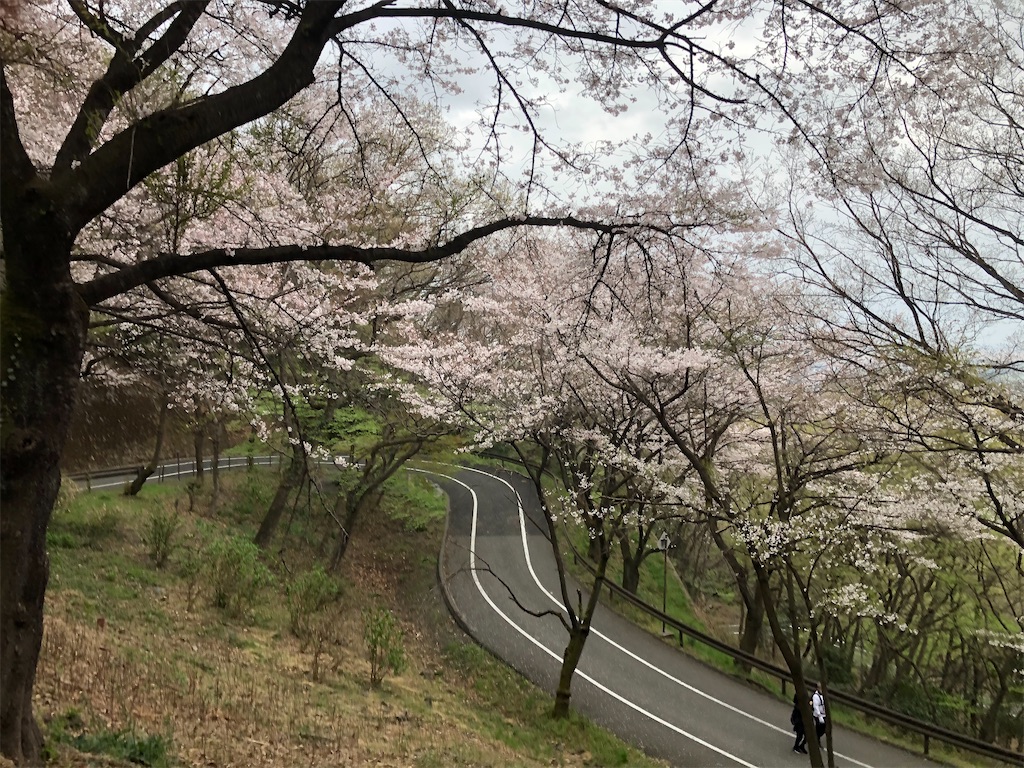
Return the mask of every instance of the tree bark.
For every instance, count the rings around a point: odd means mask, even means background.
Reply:
[[[354,527],[364,505],[368,506],[368,495],[354,491],[347,494],[342,491],[335,508],[335,518],[344,509],[344,514],[336,544],[328,565],[328,572],[333,574],[337,572],[346,552],[354,531]]]
[[[556,718],[563,718],[568,716],[570,707],[571,685],[576,669],[581,658],[589,631],[589,626],[574,626],[570,632],[569,640],[563,655],[563,659],[552,714]]]
[[[305,455],[301,445],[295,444],[292,448],[292,454],[287,469],[281,477],[278,487],[254,539],[254,543],[261,548],[266,548],[272,540],[292,492],[298,487],[305,473],[306,467]]]
[[[204,465],[205,427],[200,423],[193,429],[193,439],[195,476],[195,481],[197,485],[202,485],[204,480],[204,474],[205,470]]]
[[[147,479],[154,474],[159,464],[162,452],[162,447],[165,436],[167,419],[169,411],[169,397],[165,391],[161,397],[161,404],[157,426],[154,450],[149,463],[139,469],[134,479],[125,491],[125,495],[134,496],[140,492]]]
[[[759,591],[754,591],[754,600],[752,606],[747,606],[744,624],[739,646],[740,650],[752,655],[756,653],[758,645],[764,624],[764,603]],[[748,676],[751,671],[751,667],[743,662],[737,662],[737,666]]]
[[[619,535],[619,544],[622,563],[622,572],[621,585],[624,590],[635,595],[639,587],[640,577],[640,566],[643,560],[643,555],[645,547],[645,537],[641,537],[637,544],[635,551],[631,548],[631,542],[627,533],[623,532]]]
[[[1008,654],[1002,666],[994,665],[997,676],[997,687],[995,693],[990,695],[988,709],[982,715],[978,728],[977,737],[982,740],[992,743],[998,743],[997,727],[1003,704],[1010,690],[1010,685],[1014,671],[1014,667],[1018,660],[1017,656]]]
[[[221,446],[222,424],[218,419],[214,424],[211,435],[211,465],[212,487],[213,499],[211,504],[215,510],[219,500],[220,484],[220,469],[219,465],[221,450]]]
[[[352,537],[355,525],[363,512],[377,506],[384,494],[384,484],[416,454],[425,445],[422,439],[407,440],[399,438],[374,446],[363,463],[359,479],[355,486],[346,493],[343,488],[336,503],[334,517],[340,526],[337,543],[328,566],[328,572],[335,573],[340,566]],[[339,522],[339,515],[344,509],[344,520]],[[391,433],[386,431],[386,437],[390,439]]]
[[[88,310],[77,293],[68,266],[72,238],[41,189],[39,180],[18,187],[5,177],[2,208],[4,283],[0,297],[0,358],[2,362],[2,398],[0,402],[0,509],[0,705],[0,752],[20,764],[41,763],[42,734],[33,716],[32,701],[35,672],[42,640],[44,599],[49,573],[45,534],[60,485],[60,460],[70,427],[88,323]]]

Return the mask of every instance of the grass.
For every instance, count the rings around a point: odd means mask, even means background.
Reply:
[[[43,720],[51,766],[113,765],[326,766],[374,764],[388,766],[511,766],[662,765],[577,716],[560,722],[550,719],[551,698],[470,642],[455,627],[438,594],[434,572],[444,524],[444,501],[427,482],[397,477],[378,515],[368,515],[352,542],[338,578],[343,587],[340,599],[330,606],[331,636],[314,675],[313,651],[290,633],[285,589],[290,576],[308,569],[318,560],[317,545],[325,532],[315,507],[297,509],[291,535],[280,534],[263,562],[276,573],[247,614],[234,618],[214,607],[206,583],[197,580],[198,594],[189,607],[187,564],[213,540],[252,536],[259,523],[260,502],[273,494],[274,472],[226,472],[217,504],[205,489],[197,495],[195,510],[189,513],[185,484],[147,485],[137,498],[125,498],[116,492],[80,493],[55,514],[49,534],[52,574],[36,689],[35,712]],[[362,608],[380,603],[393,612],[403,633],[408,666],[401,675],[389,675],[378,689],[369,686],[369,664],[362,639]],[[164,568],[156,568],[146,542],[146,521],[156,512],[177,515],[176,543]]]
[[[539,747],[544,762],[556,761],[563,750],[572,750],[574,744],[585,744],[586,752],[579,752],[586,764],[608,766],[633,764],[631,752],[617,739],[602,731],[595,731],[587,721],[575,715],[563,720],[554,720],[547,716],[551,706],[551,698],[503,664],[496,664],[487,652],[475,645],[459,644],[445,650],[449,664],[459,672],[483,701],[493,702],[493,706],[481,709],[478,716],[481,729],[504,743],[519,754]],[[512,719],[527,711],[538,725],[534,732],[507,728]],[[530,743],[539,737],[540,744]]]

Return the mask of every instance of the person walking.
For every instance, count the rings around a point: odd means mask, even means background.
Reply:
[[[793,699],[793,709],[791,715],[791,723],[796,736],[795,742],[793,748],[793,752],[807,754],[806,744],[807,740],[803,721],[798,702],[798,694],[795,693]]]
[[[824,702],[824,698],[820,687],[820,683],[816,683],[814,692],[811,698],[812,712],[815,723],[816,736],[820,748],[821,742],[821,737],[825,734],[826,728],[826,712]]]

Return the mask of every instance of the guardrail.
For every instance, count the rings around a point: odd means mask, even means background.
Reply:
[[[867,715],[923,736],[923,755],[929,755],[930,740],[935,739],[960,749],[989,758],[1024,766],[1024,753],[1014,751],[955,732],[881,706],[868,700],[829,687],[829,695],[834,701]],[[611,596],[624,600],[669,626],[679,633],[679,645],[683,645],[684,635],[726,654],[736,661],[758,669],[779,678],[785,695],[785,684],[792,681],[791,673],[786,669],[770,663],[690,627],[642,600],[613,582],[606,580],[604,584]],[[576,550],[574,545],[569,541],[575,561],[583,565],[592,575],[596,575],[596,566]]]
[[[887,708],[829,686],[829,695],[834,701],[871,717],[922,736],[923,740],[923,754],[927,756],[933,739],[974,754],[1024,767],[1024,753],[1011,750],[956,732]],[[613,582],[604,580],[610,595],[630,603],[679,633],[679,645],[683,645],[684,635],[730,656],[733,660],[758,669],[780,679],[784,695],[786,682],[792,683],[792,675],[788,670],[756,657],[687,625],[642,600]],[[592,575],[596,575],[596,568],[587,557],[581,555],[567,536],[575,561],[583,565]],[[484,453],[490,458],[522,464],[518,459],[504,455]]]
[[[124,478],[126,482],[130,482],[144,465],[136,464],[72,473],[66,475],[71,479],[85,484],[88,490],[93,490],[93,482],[114,478]],[[150,479],[161,481],[171,478],[195,474],[196,462],[190,458],[184,460],[180,458],[159,464]],[[218,469],[226,469],[257,465],[270,466],[280,463],[280,457],[275,455],[266,456],[238,456],[220,457],[217,463]],[[213,471],[213,459],[207,459],[202,462],[204,471]]]

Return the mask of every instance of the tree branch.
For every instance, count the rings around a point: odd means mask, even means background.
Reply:
[[[176,50],[182,46],[205,9],[207,2],[173,3],[154,16],[139,32],[135,39],[127,41],[111,32],[106,24],[94,18],[81,2],[71,3],[81,19],[116,48],[105,74],[93,83],[55,159],[54,172],[57,176],[71,170],[74,163],[83,161],[88,155],[97,134],[121,96],[130,91],[164,64]],[[141,56],[137,56],[142,43],[160,25],[176,14],[175,18],[161,37]]]
[[[200,145],[277,109],[314,80],[314,68],[326,43],[335,32],[334,15],[343,2],[316,2],[307,4],[289,42],[276,61],[265,70],[248,81],[211,96],[199,99],[183,106],[164,109],[138,120],[83,159],[80,166],[59,178],[58,195],[69,214],[68,219],[73,231],[79,230],[153,172]]]
[[[504,218],[468,230],[444,243],[419,249],[406,249],[387,247],[364,247],[346,244],[338,245],[306,246],[291,245],[262,248],[216,249],[190,254],[163,254],[130,267],[96,278],[81,286],[80,295],[91,306],[151,281],[219,267],[310,261],[349,261],[368,265],[383,260],[417,263],[433,262],[458,254],[476,242],[499,232],[524,226],[547,227],[564,227],[607,233],[619,231],[623,225],[565,217],[526,216],[517,218]]]

